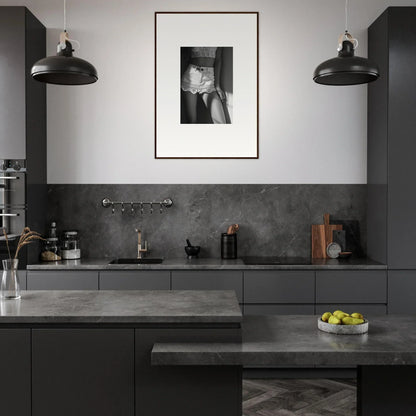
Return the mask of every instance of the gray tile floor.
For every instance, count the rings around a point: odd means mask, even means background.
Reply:
[[[243,383],[243,416],[356,416],[356,380],[334,379],[245,379]]]

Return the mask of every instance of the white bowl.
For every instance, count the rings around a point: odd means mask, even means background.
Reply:
[[[338,325],[332,324],[325,322],[320,318],[318,318],[318,329],[325,332],[330,333],[341,335],[358,335],[363,334],[368,332],[369,324],[368,320],[364,320],[363,324],[353,325]]]

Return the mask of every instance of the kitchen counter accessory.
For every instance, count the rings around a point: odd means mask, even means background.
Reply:
[[[325,332],[340,335],[359,335],[364,334],[368,332],[369,324],[368,320],[365,320],[364,323],[356,325],[336,325],[325,322],[320,318],[318,318],[318,329]]]
[[[326,250],[329,244],[333,242],[333,231],[338,230],[342,230],[343,226],[340,224],[330,224],[330,214],[326,213],[324,216],[324,224],[313,224],[311,229],[312,239],[312,259],[324,258],[328,258],[327,252]]]
[[[232,234],[222,233],[221,238],[221,258],[224,259],[236,259],[237,257],[237,234],[235,233]]]
[[[78,231],[64,231],[64,237],[62,242],[61,255],[62,259],[67,260],[73,260],[81,258],[81,252],[79,244]]]
[[[200,246],[193,246],[188,238],[187,240],[186,238],[187,246],[184,247],[186,253],[189,259],[195,258],[199,258],[198,257],[200,250]]]

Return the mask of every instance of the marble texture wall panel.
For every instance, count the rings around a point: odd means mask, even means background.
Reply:
[[[289,256],[309,257],[311,249],[311,224],[323,223],[323,212],[329,212],[334,220],[354,224],[354,237],[362,247],[366,248],[366,207],[367,185],[140,185],[64,185],[49,185],[48,193],[49,197],[48,219],[56,221],[60,230],[76,229],[80,231],[82,253],[83,257],[135,257],[137,253],[137,236],[134,228],[140,228],[149,245],[149,256],[184,257],[185,238],[189,238],[193,244],[201,246],[200,257],[220,257],[220,236],[230,224],[237,223],[241,226],[238,235],[238,255]],[[158,201],[171,197],[175,205],[159,214],[159,206],[154,206],[154,211],[151,215],[147,205],[142,216],[138,208],[132,215],[129,205],[130,201]],[[101,202],[104,197],[126,202],[125,213],[117,206],[114,216],[109,208],[103,208]],[[366,251],[357,246],[356,252],[363,255]]]

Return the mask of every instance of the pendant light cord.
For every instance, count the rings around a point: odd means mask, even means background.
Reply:
[[[348,30],[348,0],[345,0],[345,31],[347,34]]]
[[[66,0],[64,0],[64,22],[63,27],[65,33],[66,31],[67,25],[66,10]]]

